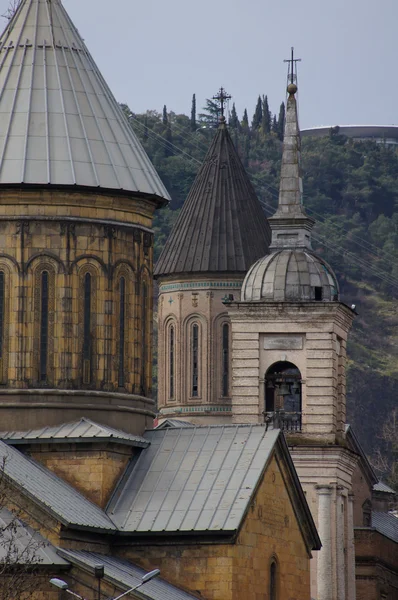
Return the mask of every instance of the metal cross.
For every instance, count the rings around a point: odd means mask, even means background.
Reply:
[[[224,105],[225,101],[230,99],[233,97],[230,95],[228,95],[223,87],[221,87],[217,95],[213,96],[213,99],[218,101],[220,105],[221,117],[225,116],[224,115]]]
[[[295,59],[294,56],[294,47],[291,47],[291,58],[289,59],[284,60],[285,63],[289,63],[289,71],[288,78],[290,79],[290,83],[293,84],[295,79],[297,77],[294,72],[296,66],[296,74],[297,72],[297,67],[295,63],[300,62],[301,62],[301,59]]]

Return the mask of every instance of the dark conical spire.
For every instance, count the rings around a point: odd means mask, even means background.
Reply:
[[[268,251],[270,236],[269,227],[262,208],[234,146],[225,123],[225,118],[221,117],[219,127],[198,174],[183,206],[178,219],[156,265],[155,276],[189,273],[212,272],[246,273],[250,266]]]
[[[297,106],[295,95],[297,91],[297,87],[294,83],[290,83],[287,89],[289,96],[287,101],[280,183],[278,207],[276,213],[269,219],[272,232],[272,238],[271,249],[287,247],[311,247],[310,231],[314,223],[313,219],[306,215],[303,205],[303,191],[300,159],[301,145],[298,121]]]

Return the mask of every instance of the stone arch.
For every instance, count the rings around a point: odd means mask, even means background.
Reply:
[[[65,263],[55,254],[47,251],[42,251],[44,252],[39,252],[32,255],[26,262],[25,269],[27,271],[32,268],[34,263],[38,261],[47,261],[45,260],[53,261],[57,266],[57,273],[62,273],[62,274],[66,273]]]
[[[84,254],[75,258],[72,262],[69,269],[69,273],[72,273],[74,269],[79,270],[79,265],[83,260],[85,264],[94,264],[97,268],[100,267],[103,272],[103,274],[108,275],[108,268],[104,261],[99,257],[95,255],[89,254]]]
[[[279,600],[279,574],[280,576],[279,561],[277,556],[274,552],[270,557],[268,569],[269,575],[269,600]]]
[[[202,398],[206,381],[207,349],[207,340],[208,336],[207,327],[207,322],[204,316],[199,313],[192,313],[184,320],[183,327],[185,344],[184,353],[185,366],[184,371],[186,375],[185,379],[186,383],[186,398],[191,402],[199,400]]]
[[[270,366],[265,375],[265,412],[266,419],[273,418],[276,425],[283,429],[297,431],[301,430],[302,396],[302,379],[301,372],[295,364],[287,361],[277,361]]]
[[[177,319],[173,314],[167,316],[162,325],[163,348],[162,349],[164,374],[163,372],[164,381],[163,383],[165,391],[165,403],[174,402],[177,400],[177,354],[176,350],[178,346],[178,334]]]

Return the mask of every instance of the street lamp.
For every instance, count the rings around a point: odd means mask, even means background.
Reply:
[[[157,577],[160,573],[159,568],[145,574],[142,578],[140,583],[137,585],[118,596],[109,600],[118,600],[134,591],[146,583]],[[81,600],[85,600],[83,597],[68,589],[69,588],[68,583],[58,578],[52,578],[50,581],[51,584],[65,591],[71,595]],[[99,571],[99,565],[96,566],[97,571]],[[98,577],[98,575],[95,576]],[[97,599],[100,600],[100,598]]]

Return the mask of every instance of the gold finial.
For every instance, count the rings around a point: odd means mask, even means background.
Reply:
[[[290,95],[294,95],[297,91],[297,85],[293,83],[290,83],[287,87],[287,91],[289,94]]]

